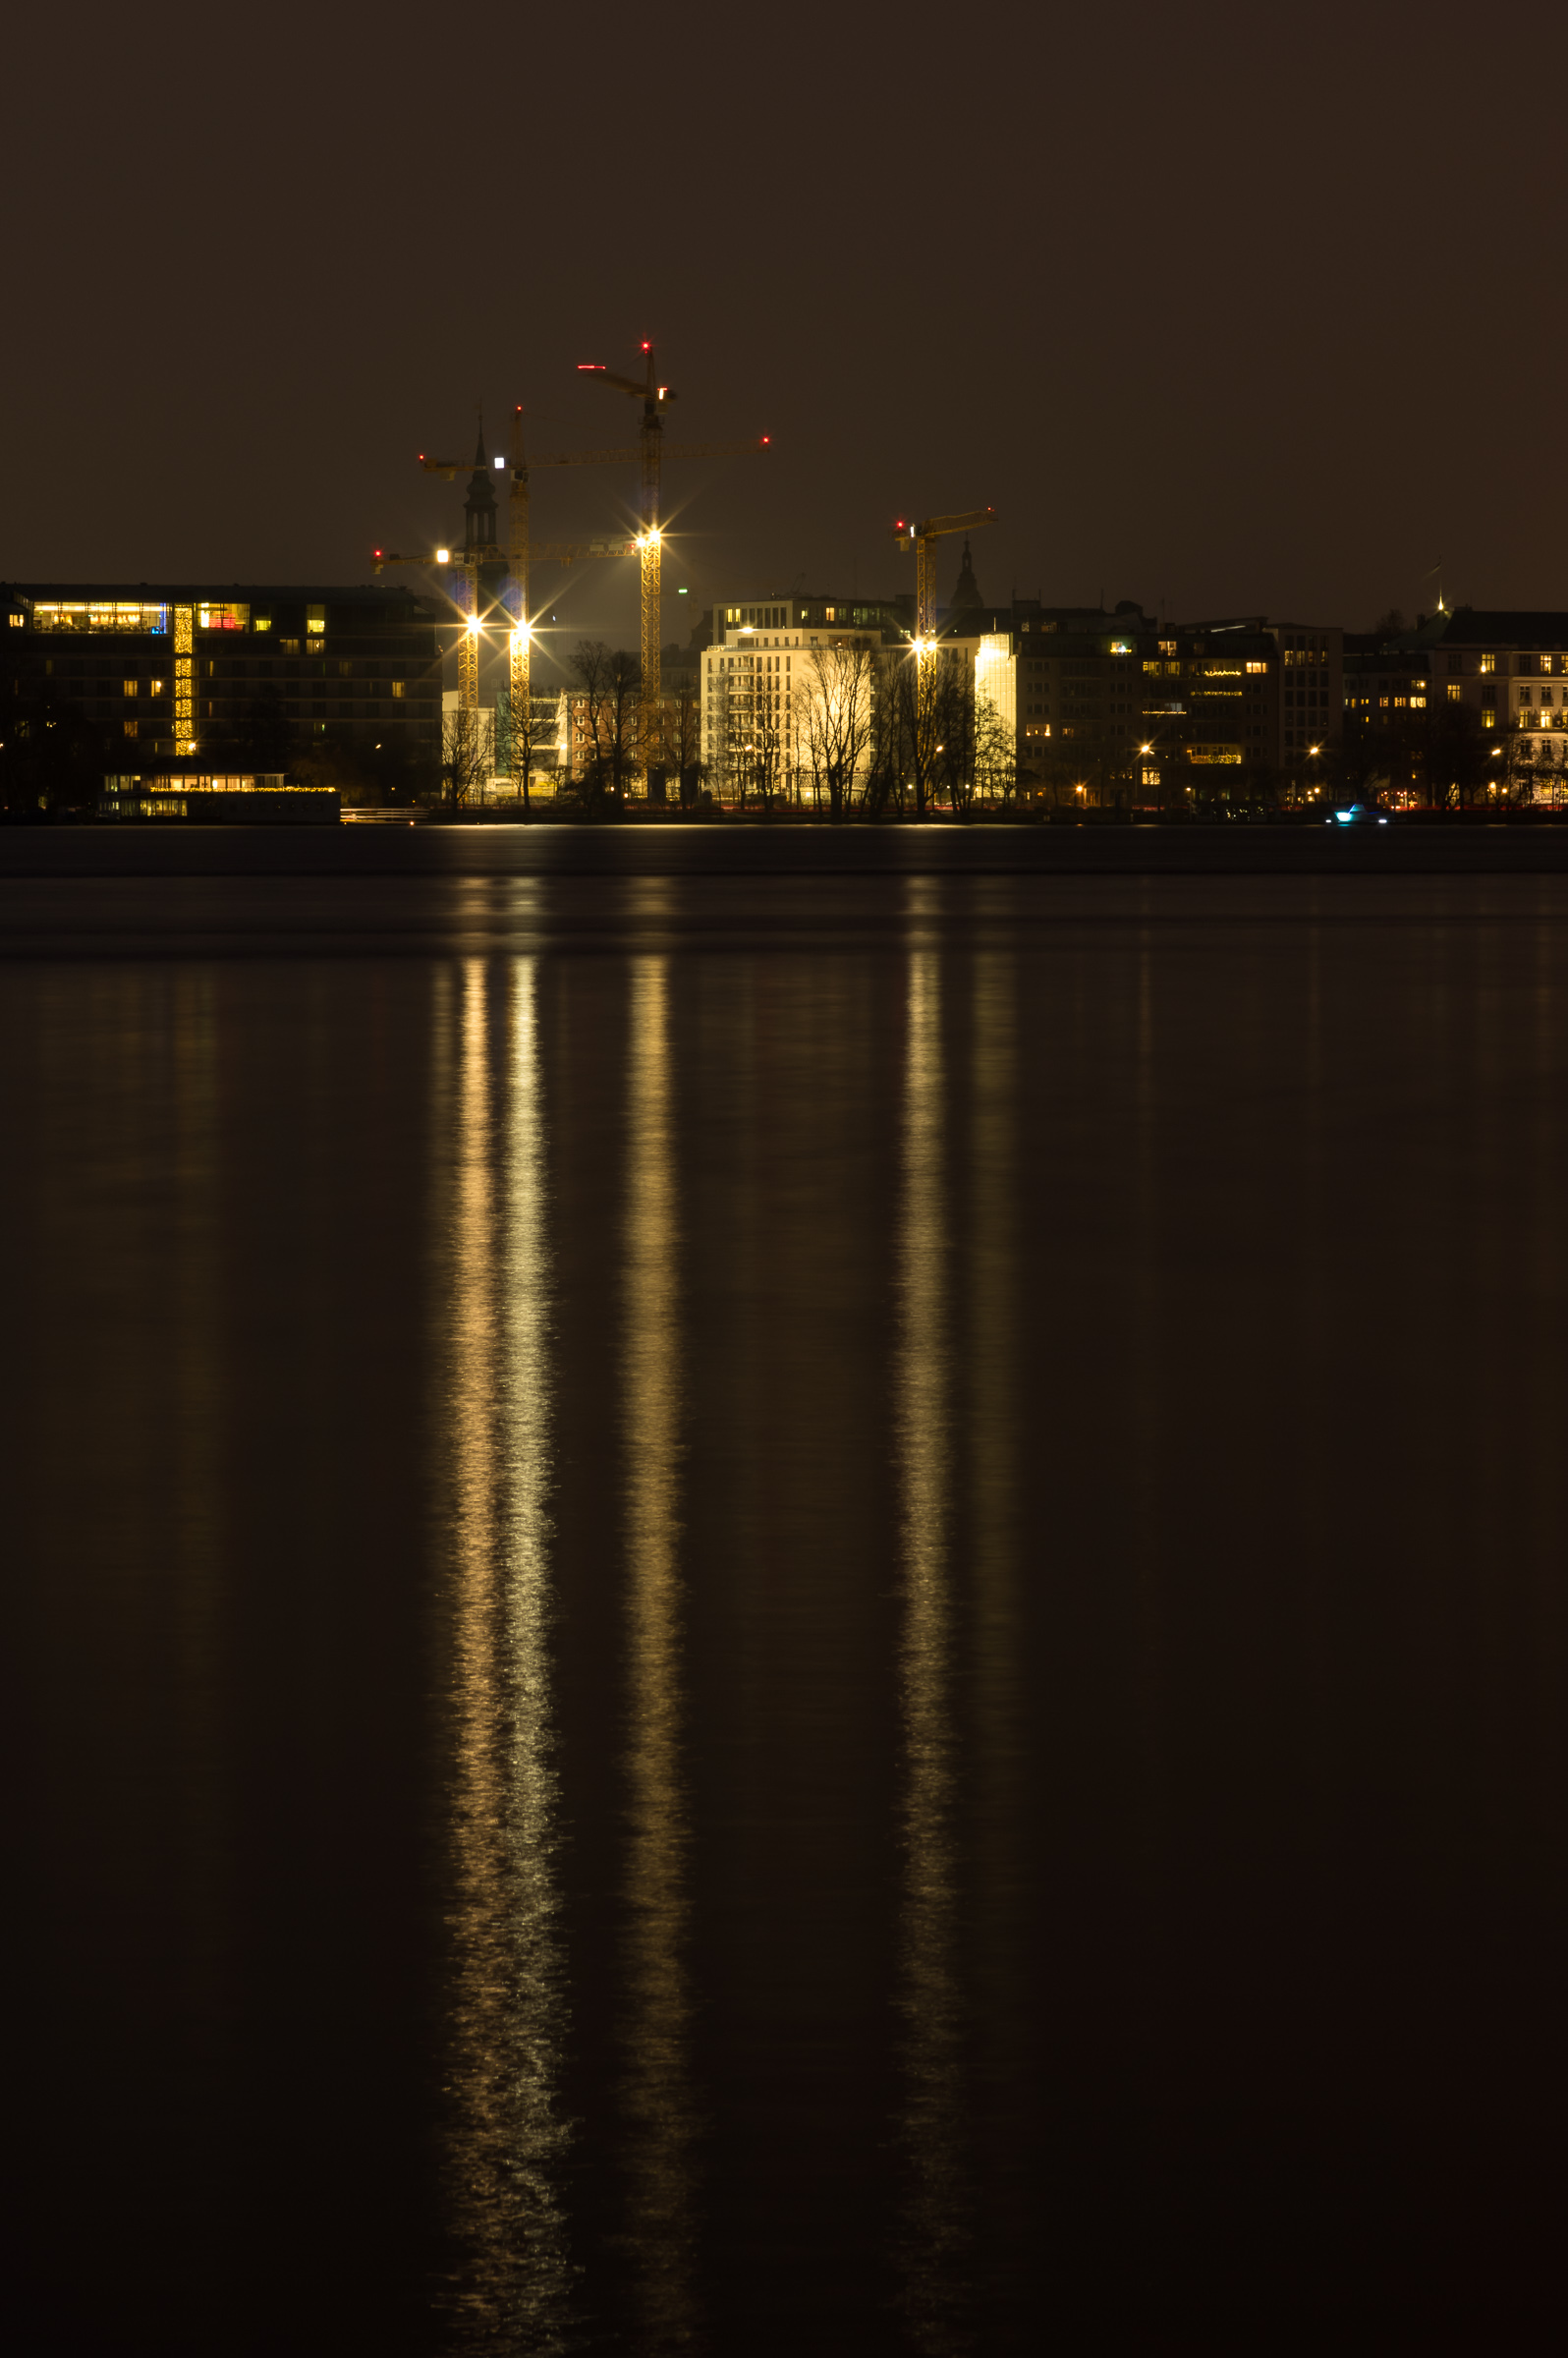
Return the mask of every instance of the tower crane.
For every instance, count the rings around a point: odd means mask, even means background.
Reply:
[[[915,524],[898,521],[894,533],[899,547],[915,549],[917,564],[916,626],[914,641],[916,659],[915,757],[917,767],[917,809],[923,812],[926,766],[931,758],[936,679],[936,543],[941,537],[972,531],[997,520],[993,507],[930,518]]]
[[[895,528],[895,538],[901,549],[914,548],[917,558],[917,624],[915,638],[918,657],[924,661],[936,636],[936,541],[941,537],[978,529],[997,520],[994,507],[932,518],[911,525],[900,519]]]
[[[596,375],[603,383],[644,403],[637,447],[567,455],[537,462],[544,465],[639,462],[641,471],[640,548],[642,558],[641,579],[642,726],[644,764],[653,764],[660,736],[661,604],[661,467],[664,454],[663,411],[676,396],[672,388],[658,382],[652,342],[644,339],[641,347],[645,368],[642,379],[619,375],[602,364],[579,364],[579,372]],[[760,455],[770,449],[770,436],[748,440],[678,446],[666,455],[680,457]]]
[[[522,404],[516,405],[512,417],[508,494],[508,547],[505,553],[518,600],[510,650],[512,713],[526,715],[530,689],[531,621],[528,600],[530,563],[533,558],[564,563],[640,551],[642,563],[642,729],[645,763],[653,761],[659,738],[660,687],[660,476],[664,451],[660,411],[675,395],[670,387],[657,385],[651,342],[643,343],[646,370],[642,381],[616,376],[598,364],[580,365],[584,372],[600,374],[613,386],[644,400],[644,413],[638,445],[550,454],[528,462],[525,453]],[[531,542],[529,475],[531,466],[621,465],[636,461],[642,468],[641,531],[636,536],[535,545]],[[460,696],[465,708],[477,708],[477,636],[479,568],[500,561],[503,553],[494,543],[473,543],[456,559],[450,550],[423,557],[403,557],[376,551],[376,564],[452,565],[464,575],[463,610],[469,624],[460,653]],[[770,449],[770,436],[681,446],[667,455],[685,457],[758,455]],[[420,453],[422,470],[450,481],[464,471],[464,462]],[[483,468],[482,434],[476,469]]]
[[[508,545],[504,552],[494,540],[471,538],[461,552],[442,547],[427,555],[407,556],[377,549],[373,555],[377,573],[387,564],[449,568],[460,577],[461,590],[456,600],[466,624],[459,649],[459,694],[462,710],[478,711],[479,583],[482,567],[506,561],[515,587],[516,611],[510,636],[509,684],[514,742],[527,743],[531,678],[532,619],[529,604],[529,570],[532,557],[568,565],[579,560],[630,554],[638,544],[630,535],[588,541],[551,541],[532,547],[530,534],[528,472],[524,447],[523,411],[521,403],[512,412],[510,464],[496,458],[495,469],[509,466]],[[463,469],[463,462],[419,455],[422,470],[451,481]],[[474,465],[476,479],[487,467],[481,428]]]

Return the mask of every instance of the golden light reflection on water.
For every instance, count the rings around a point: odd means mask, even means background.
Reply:
[[[1017,1314],[1018,1213],[1016,960],[1010,952],[982,951],[974,960],[972,1116],[968,1144],[973,1205],[968,1249],[972,1277],[965,1341],[970,1378],[969,1493],[973,1501],[973,1570],[975,1626],[975,1746],[978,1970],[986,2039],[1024,2003],[1017,1917],[1026,1875],[1021,1837],[1024,1716],[1018,1515],[1019,1342]]]
[[[956,1865],[953,1828],[952,1613],[950,1549],[952,1391],[939,956],[917,949],[909,957],[897,1261],[899,1311],[895,1386],[904,1597],[900,1674],[906,1763],[903,1817],[905,1867],[900,1947],[905,2020],[903,2130],[909,2188],[901,2274],[908,2324],[918,2347],[938,2351],[959,2347],[953,2293],[968,2227],[961,2151],[960,2008],[955,1970]]]
[[[455,1087],[436,1093],[451,1114],[452,1142],[437,1159],[451,1186],[451,1304],[446,1419],[456,1543],[451,1701],[455,1739],[453,1961],[446,2182],[455,2267],[443,2305],[464,2344],[549,2351],[566,2347],[571,2280],[566,2227],[553,2170],[569,2135],[558,2109],[565,2003],[558,1925],[558,1814],[548,1635],[551,1606],[549,1493],[552,1399],[545,1126],[537,1037],[535,962],[510,961],[507,998],[497,999],[487,962],[474,958],[463,968]],[[438,1050],[449,1036],[438,1005]]]
[[[687,1927],[685,1801],[681,1770],[682,1692],[677,1462],[681,1380],[668,959],[648,956],[633,961],[624,1266],[629,1656],[626,2060],[621,2094],[629,2131],[631,2248],[639,2284],[643,2349],[678,2347],[692,2334],[690,2002],[684,1950]]]

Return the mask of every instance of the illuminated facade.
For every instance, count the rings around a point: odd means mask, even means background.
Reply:
[[[1273,624],[1260,617],[1164,627],[1129,600],[1112,609],[1051,608],[1023,599],[1010,608],[967,614],[956,606],[943,644],[971,665],[975,685],[1013,735],[1021,795],[1066,805],[1134,807],[1169,798],[1172,791],[1212,792],[1222,771],[1275,772],[1306,780],[1339,731],[1342,688],[1342,632],[1327,626]]]
[[[226,768],[281,768],[295,753],[325,741],[371,746],[400,744],[434,760],[439,752],[441,681],[437,627],[446,610],[404,590],[169,585],[118,587],[22,584],[0,586],[2,666],[25,729],[65,722],[100,736],[108,771],[146,761]]]
[[[1545,610],[1481,610],[1466,606],[1427,618],[1386,651],[1418,668],[1429,708],[1439,702],[1469,705],[1477,714],[1484,731],[1515,732],[1521,753],[1534,760],[1560,759],[1568,746],[1568,613]],[[1376,716],[1385,718],[1394,705],[1384,706],[1379,689]]]
[[[723,792],[734,790],[764,770],[781,781],[794,774],[806,758],[810,725],[806,706],[821,690],[820,666],[812,658],[842,648],[862,649],[881,661],[884,650],[883,633],[809,625],[788,627],[726,626],[721,640],[702,655],[700,681],[700,759]]]
[[[769,596],[750,594],[731,598],[701,610],[692,644],[701,652],[722,646],[729,631],[768,632],[800,629],[821,631],[828,629],[878,630],[889,643],[915,630],[915,600],[912,594],[882,598],[796,592],[788,595],[776,592]]]

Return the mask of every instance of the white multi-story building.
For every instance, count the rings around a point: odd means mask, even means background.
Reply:
[[[879,656],[884,636],[876,630],[841,631],[826,627],[762,628],[743,625],[726,627],[722,642],[706,650],[701,659],[701,758],[721,791],[768,771],[780,782],[796,774],[808,759],[810,728],[807,700],[820,693],[822,664],[812,658],[851,648]]]

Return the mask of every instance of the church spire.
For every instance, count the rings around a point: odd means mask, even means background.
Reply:
[[[969,537],[965,537],[961,567],[951,605],[951,611],[976,610],[981,608],[983,602],[973,569]]]
[[[477,433],[474,473],[465,504],[466,531],[465,545],[467,551],[495,545],[497,535],[496,504],[484,441],[481,412]]]

